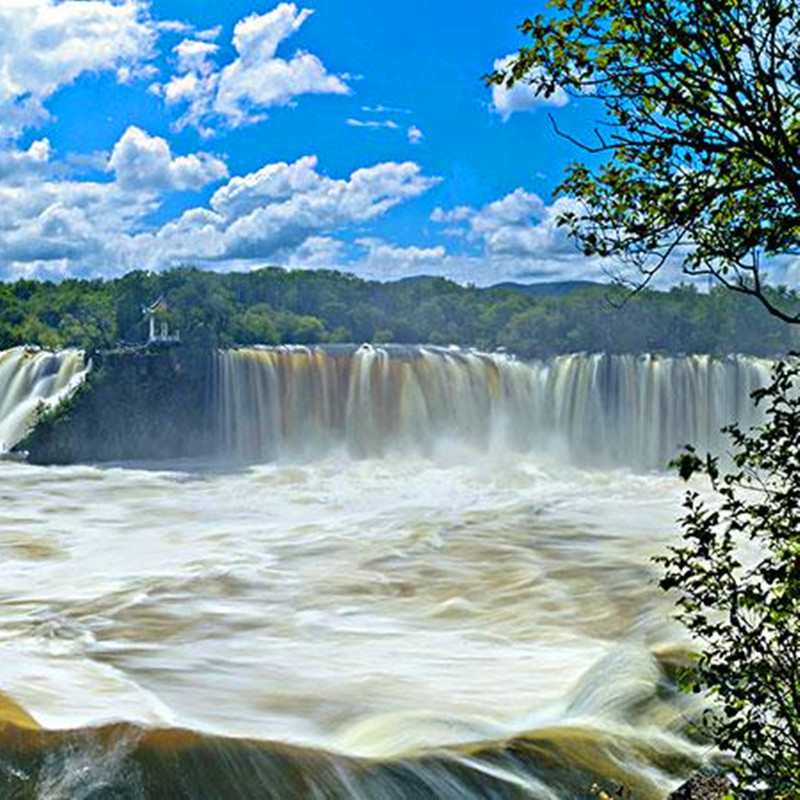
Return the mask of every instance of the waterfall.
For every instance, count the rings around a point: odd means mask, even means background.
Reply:
[[[435,347],[369,346],[357,347],[253,347],[220,352],[215,362],[214,389],[217,437],[222,454],[247,460],[313,456],[341,447],[356,457],[377,457],[393,451],[428,455],[447,447],[560,455],[580,464],[662,468],[686,443],[713,450],[721,445],[719,428],[736,420],[745,426],[758,420],[750,394],[768,381],[770,361],[741,356],[716,359],[706,356],[665,357],[653,356],[568,355],[527,364],[505,355]]]
[[[0,352],[0,453],[6,452],[24,438],[34,420],[39,407],[52,408],[61,400],[71,395],[82,382],[88,371],[83,351],[70,349],[59,352],[51,352],[31,347],[18,347]]]

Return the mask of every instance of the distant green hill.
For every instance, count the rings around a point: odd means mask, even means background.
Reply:
[[[582,289],[602,287],[607,285],[596,282],[579,280],[561,281],[526,283],[508,281],[499,283],[486,287],[481,287],[482,291],[504,290],[515,291],[536,297],[544,297],[563,296]],[[402,278],[395,282],[400,285],[415,285],[426,284],[447,279],[426,275],[415,275]]]
[[[769,316],[756,301],[721,288],[703,294],[691,286],[678,286],[666,292],[644,291],[632,298],[620,287],[577,281],[532,284],[504,283],[485,289],[460,285],[444,278],[420,276],[392,283],[368,281],[334,271],[293,271],[271,266],[248,273],[214,273],[187,267],[160,273],[138,271],[110,281],[66,280],[58,284],[25,280],[0,285],[0,349],[32,343],[55,348],[70,346],[112,350],[118,343],[141,344],[147,340],[147,326],[141,310],[163,294],[169,305],[170,330],[179,330],[184,346],[210,348],[244,344],[380,342],[452,344],[489,350],[502,347],[527,359],[577,351],[689,353],[698,352],[721,354],[736,352],[770,356],[799,348],[798,331]],[[798,298],[784,290],[785,305]]]
[[[489,289],[511,290],[537,297],[558,297],[570,294],[578,290],[605,287],[607,285],[589,281],[577,280],[573,281],[563,281],[532,283],[504,282],[493,285]]]

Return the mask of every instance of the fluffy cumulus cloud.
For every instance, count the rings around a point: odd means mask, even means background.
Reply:
[[[335,269],[345,263],[347,259],[345,243],[330,236],[310,236],[297,248],[289,256],[287,265],[292,268],[315,269]]]
[[[354,242],[363,251],[354,263],[359,274],[378,280],[396,280],[406,277],[425,274],[441,274],[441,267],[445,262],[447,254],[442,244],[430,247],[413,246],[399,246],[375,237],[361,237]]]
[[[47,119],[45,102],[61,87],[71,83],[84,73],[114,71],[121,80],[128,80],[152,54],[157,33],[144,3],[137,0],[114,2],[107,0],[16,0],[0,4],[0,136],[13,139],[23,129]]]
[[[7,149],[0,158],[0,203],[4,212],[0,219],[0,268],[5,276],[34,275],[42,277],[58,277],[65,274],[94,275],[118,273],[139,266],[138,256],[129,246],[131,232],[142,228],[150,214],[159,208],[165,192],[200,188],[211,181],[227,177],[227,168],[220,160],[204,154],[174,157],[165,141],[131,126],[115,145],[110,156],[89,167],[116,173],[114,180],[94,180],[71,178],[64,164],[52,161],[50,144],[46,139],[35,141],[25,150]]]
[[[533,110],[542,106],[561,107],[567,104],[568,96],[560,87],[548,98],[536,94],[535,88],[542,73],[532,70],[522,79],[509,88],[504,85],[493,85],[492,90],[492,110],[500,115],[505,122],[513,113]],[[505,70],[509,68],[516,55],[516,53],[494,61],[494,68],[498,71]]]
[[[178,58],[177,65],[178,71],[182,73],[198,73],[202,75],[210,73],[215,68],[210,60],[219,49],[217,45],[206,41],[196,39],[194,40],[184,40],[174,47],[174,52]]]
[[[0,202],[5,210],[0,222],[0,252],[4,253],[1,266],[5,276],[114,275],[135,268],[160,269],[188,261],[223,268],[238,268],[272,262],[334,267],[341,266],[345,249],[334,234],[363,229],[394,206],[421,196],[438,181],[424,175],[415,163],[382,163],[356,170],[346,177],[332,178],[318,171],[316,158],[308,156],[291,163],[272,163],[250,174],[230,178],[213,193],[208,203],[193,207],[166,223],[155,227],[147,221],[163,200],[163,193],[177,189],[197,189],[227,173],[224,163],[206,153],[175,157],[164,140],[131,126],[116,144],[106,165],[115,180],[69,180],[19,166],[16,182],[0,178]],[[44,140],[17,154],[18,161],[46,162],[49,151]]]
[[[52,167],[49,142],[40,139],[25,150],[9,152],[0,161],[0,203],[5,211],[0,220],[0,268],[5,276],[116,275],[135,268],[160,269],[187,262],[224,269],[243,269],[271,262],[295,267],[344,269],[369,278],[391,280],[421,274],[445,276],[466,283],[488,285],[505,280],[545,280],[604,277],[603,263],[582,257],[556,223],[558,214],[575,206],[566,198],[549,205],[536,195],[521,188],[481,207],[461,206],[433,211],[432,220],[452,235],[447,246],[434,239],[401,246],[378,236],[373,225],[390,209],[424,195],[439,179],[424,175],[417,164],[388,162],[358,169],[343,177],[331,177],[320,170],[315,156],[268,164],[252,173],[226,178],[225,164],[209,154],[175,155],[164,140],[132,126],[122,136],[103,165],[114,176],[104,180],[72,180]],[[199,189],[220,178],[225,181],[203,202],[163,224],[149,222],[169,191]]]
[[[213,194],[208,208],[193,209],[157,232],[140,239],[140,243],[158,263],[197,258],[213,261],[270,260],[287,260],[298,248],[319,245],[328,232],[350,228],[374,220],[396,205],[421,195],[436,183],[437,179],[422,175],[419,166],[413,163],[384,163],[356,170],[347,179],[335,179],[318,173],[316,157],[308,156],[291,163],[271,164],[254,173],[232,179]]]
[[[163,138],[152,136],[134,126],[130,126],[114,147],[107,168],[115,173],[117,182],[122,189],[161,192],[189,190],[197,190],[208,184],[228,177],[228,170],[224,162],[213,156],[203,153],[173,157],[168,144]]]
[[[0,180],[11,183],[26,179],[33,173],[43,174],[50,165],[51,147],[50,142],[47,138],[35,141],[26,150],[20,150],[14,147],[8,147],[0,151]]]
[[[447,274],[447,270],[456,265],[456,259],[449,257],[444,246],[400,246],[375,236],[364,236],[356,238],[352,243],[343,241],[331,236],[312,236],[292,252],[287,262],[288,267],[304,269],[326,268],[343,270],[368,279],[387,281],[397,280],[411,276]]]
[[[558,219],[565,212],[582,210],[580,203],[573,198],[560,198],[548,206],[537,194],[518,188],[512,192],[479,208],[460,206],[449,209],[436,208],[431,215],[431,220],[444,226],[443,231],[464,245],[460,255],[447,256],[442,273],[460,280],[488,284],[505,280],[538,281],[577,279],[606,280],[610,264],[599,258],[588,258],[580,253],[564,228],[558,225]]]
[[[461,282],[485,286],[507,281],[529,282],[580,279],[607,280],[608,264],[599,259],[588,259],[579,252],[557,220],[562,212],[579,209],[576,201],[564,197],[548,205],[537,194],[518,189],[481,207],[459,206],[449,209],[436,208],[430,218],[449,233],[452,245],[435,244],[400,246],[375,236],[360,236],[351,244],[330,240],[325,240],[327,258],[316,260],[313,253],[295,253],[290,263],[295,267],[336,266],[367,278],[381,280],[397,280],[405,277],[423,275],[446,277]]]
[[[298,51],[288,59],[277,56],[278,46],[296,32],[313,12],[308,9],[298,9],[294,3],[283,3],[263,15],[254,14],[239,21],[235,27],[232,41],[237,57],[220,69],[212,60],[217,50],[215,45],[197,38],[187,39],[175,48],[177,60],[176,73],[167,84],[154,86],[155,91],[162,94],[168,104],[186,106],[178,127],[190,125],[209,135],[212,131],[212,123],[220,119],[233,128],[263,120],[266,109],[292,104],[298,96],[309,94],[348,94],[350,89],[341,77],[328,72],[320,59],[312,53]]]
[[[538,195],[519,188],[511,193],[478,209],[462,206],[446,211],[440,208],[435,209],[430,218],[435,222],[448,224],[451,235],[461,235],[474,242],[479,242],[487,255],[497,255],[521,257],[550,257],[573,256],[576,251],[565,230],[556,224],[560,214],[577,208],[575,201],[568,198],[561,198],[548,207]]]
[[[115,182],[104,183],[61,179],[31,172],[24,181],[0,181],[0,203],[4,210],[0,223],[1,272],[7,277],[26,275],[41,277],[57,277],[68,274],[89,274],[115,271],[113,262],[114,242],[156,208],[152,200],[138,194],[121,191]],[[136,265],[128,263],[126,269]]]
[[[465,206],[432,212],[433,220],[458,234],[451,249],[438,242],[400,246],[370,233],[370,224],[395,206],[421,196],[438,182],[413,163],[383,163],[356,170],[346,177],[334,178],[321,173],[313,156],[267,165],[253,173],[230,178],[212,194],[207,204],[198,205],[160,226],[148,225],[147,219],[159,206],[163,186],[198,186],[215,174],[198,156],[174,157],[158,138],[130,128],[114,149],[107,166],[116,171],[116,180],[101,182],[49,178],[32,165],[18,170],[16,182],[0,179],[0,201],[5,211],[0,223],[0,251],[6,276],[114,275],[135,268],[160,269],[187,262],[227,269],[282,263],[295,267],[344,269],[368,278],[391,280],[421,274],[445,276],[466,283],[488,285],[505,280],[548,280],[604,277],[604,264],[582,257],[555,222],[559,213],[574,206],[564,198],[549,206],[536,195],[519,189],[480,208]],[[18,158],[46,162],[48,145],[38,142],[31,153],[21,150]],[[183,171],[177,165],[182,157],[188,160]]]

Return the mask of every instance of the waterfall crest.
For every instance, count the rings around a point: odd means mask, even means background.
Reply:
[[[706,356],[666,357],[650,356],[569,355],[527,364],[505,355],[431,347],[363,346],[359,348],[255,347],[219,352],[216,361],[213,392],[219,448],[223,454],[247,460],[313,456],[342,446],[354,457],[378,457],[394,451],[429,455],[439,448],[456,446],[485,451],[553,453],[583,464],[663,468],[685,443],[713,449],[720,443],[719,428],[736,420],[745,426],[757,420],[750,393],[768,381],[770,361],[741,356],[716,359]]]
[[[53,352],[30,347],[17,347],[0,352],[0,453],[6,452],[24,438],[34,420],[38,408],[42,403],[46,409],[53,407],[61,400],[71,395],[83,381],[88,371],[83,351],[75,349]]]

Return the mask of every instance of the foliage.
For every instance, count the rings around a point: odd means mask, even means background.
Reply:
[[[800,797],[800,394],[800,361],[777,363],[769,386],[754,393],[756,400],[766,405],[766,420],[760,428],[745,433],[735,425],[726,428],[733,446],[733,465],[725,471],[711,455],[702,460],[691,447],[675,463],[686,480],[696,473],[707,475],[716,498],[710,503],[693,490],[687,493],[682,521],[683,543],[657,559],[666,569],[660,586],[677,591],[678,616],[703,646],[695,669],[686,681],[696,691],[710,690],[718,705],[705,719],[713,740],[736,757],[737,770],[746,783],[767,784],[771,797]]]
[[[598,285],[489,288],[463,287],[438,277],[383,284],[329,271],[291,271],[268,267],[254,272],[223,274],[183,268],[158,274],[134,272],[114,281],[67,281],[57,284],[26,280],[0,286],[0,349],[24,343],[54,347],[79,346],[94,350],[141,344],[147,339],[147,325],[141,309],[163,294],[170,304],[170,329],[179,330],[185,345],[205,348],[241,344],[380,342],[455,344],[491,350],[501,346],[521,357],[545,357],[573,351],[638,352],[705,352],[720,355],[735,352],[772,356],[797,348],[800,332],[764,314],[756,302],[718,288],[704,294],[684,285],[665,292],[645,291],[621,309],[616,307],[627,297],[624,289]],[[787,302],[797,301],[793,293],[781,292]]]
[[[760,271],[760,256],[795,252],[800,244],[800,4],[794,0],[696,0],[675,3],[668,0],[550,0],[550,14],[528,19],[519,27],[531,40],[507,68],[488,77],[489,82],[508,85],[527,80],[546,98],[559,89],[586,102],[597,101],[604,112],[591,144],[570,139],[587,151],[607,158],[598,166],[573,163],[558,191],[581,199],[585,208],[562,216],[586,253],[620,257],[639,268],[641,286],[669,261],[678,261],[689,275],[712,275],[729,288],[754,295],[773,313],[786,321],[800,322],[800,308],[765,290]]]

